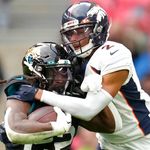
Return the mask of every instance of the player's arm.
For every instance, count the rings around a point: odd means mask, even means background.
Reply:
[[[22,84],[26,86],[26,87],[30,87],[32,85],[28,81],[25,76],[20,75],[12,78],[8,81],[5,90],[4,89],[7,98],[6,109],[5,118],[4,116],[6,133],[10,141],[14,143],[22,144],[37,143],[45,142],[50,140],[51,142],[51,137],[64,134],[64,133],[68,131],[71,125],[71,115],[63,112],[59,108],[55,108],[55,112],[57,113],[57,117],[56,121],[44,123],[42,123],[28,119],[28,112],[30,107],[30,103],[24,102],[21,96],[22,92],[18,93],[18,90]],[[29,100],[33,99],[34,96],[30,93],[30,96],[24,95],[24,98],[26,98]],[[31,91],[34,92],[36,91],[34,85]],[[70,122],[68,124],[68,118],[70,118]],[[24,93],[28,93],[27,89]]]
[[[81,120],[79,120],[79,125],[89,130],[90,131],[102,133],[112,133],[121,129],[122,127],[122,119],[117,109],[113,103],[111,101],[106,107],[95,116],[89,121]]]
[[[49,142],[52,140],[51,137],[63,134],[67,131],[66,130],[64,122],[62,122],[62,124],[60,124],[61,119],[65,119],[62,115],[63,112],[57,112],[57,116],[61,116],[58,118],[60,119],[55,122],[41,123],[37,121],[29,120],[27,114],[29,110],[30,106],[30,104],[28,103],[13,99],[7,101],[7,107],[5,117],[5,125],[6,133],[10,141],[14,143],[23,144],[38,143]],[[69,128],[69,124],[65,123],[68,125],[68,130]]]
[[[37,121],[29,120],[27,115],[30,108],[31,107],[29,103],[24,102],[17,100],[7,100],[6,106],[7,106],[5,118],[7,118],[7,120],[5,120],[8,124],[11,129],[17,132],[24,133],[32,133],[36,132],[47,131],[52,130],[51,124],[49,123],[41,123]]]
[[[103,76],[102,83],[102,87],[99,91],[98,89],[94,91],[90,92],[89,90],[85,99],[81,98],[71,97],[67,96],[63,96],[50,92],[43,90],[38,90],[38,91],[35,96],[36,99],[44,102],[51,105],[57,106],[64,110],[70,113],[74,116],[85,120],[90,120],[108,105],[113,99],[113,98],[117,93],[120,88],[127,78],[128,74],[128,71],[126,70],[122,70]],[[89,86],[90,88],[90,85],[86,85]]]
[[[91,131],[103,133],[113,133],[115,131],[119,130],[122,126],[122,121],[120,116],[116,108],[112,102],[110,102],[105,108],[89,121],[80,120],[80,125],[85,128]],[[106,74],[103,78],[103,87],[105,87],[105,90],[109,89],[108,93],[109,92],[113,94],[111,95],[115,95],[116,91],[121,88],[120,87],[119,85],[123,85],[117,83],[118,81],[121,82],[115,77],[122,75],[120,76],[124,76],[124,80],[126,78],[127,70],[124,70],[124,73],[119,71],[117,74],[117,71],[114,75],[114,73],[107,75]],[[115,90],[113,90],[114,88],[115,86]]]
[[[52,130],[51,124],[49,123],[41,124],[41,123],[36,121],[34,122],[28,119],[28,116],[27,116],[31,106],[31,103],[25,102],[20,99],[20,96],[15,93],[21,84],[25,84],[26,85],[30,84],[25,77],[26,76],[20,75],[19,76],[15,76],[13,77],[9,80],[8,81],[4,91],[5,91],[6,97],[7,97],[6,108],[6,113],[5,118],[7,117],[6,123],[8,124],[11,129],[17,132],[24,133],[32,133],[36,132]]]
[[[7,136],[11,142],[21,144],[28,144],[32,142],[34,143],[43,141],[44,139],[44,137],[41,138],[39,133],[45,131],[43,130],[47,131],[52,130],[50,123],[45,123],[43,124],[36,121],[34,121],[28,120],[27,113],[30,107],[30,104],[21,101],[15,100],[8,100],[7,103],[7,107],[5,117],[5,128]],[[39,136],[39,138],[36,137]],[[36,136],[35,134],[36,132]]]
[[[101,83],[100,79],[101,80],[99,75],[97,75],[96,80],[96,82],[94,78],[96,77],[89,78],[88,80],[83,81],[82,86],[84,83],[85,88],[88,92],[86,98],[81,98],[73,97],[62,95],[57,94],[49,91],[38,89],[36,93],[32,93],[34,87],[26,87],[23,85],[21,86],[20,91],[26,91],[27,88],[28,90],[29,96],[34,95],[36,100],[39,100],[46,103],[50,105],[56,106],[60,108],[78,118],[88,121],[90,120],[106,107],[113,99],[113,98],[127,78],[128,76],[128,70],[119,70],[121,71],[114,72],[103,76],[102,83],[102,88],[99,88]],[[90,85],[93,85],[93,83],[99,85],[98,89],[95,89],[96,87]],[[25,101],[29,99],[24,98],[24,93],[22,93],[22,96]],[[92,88],[94,87],[94,89],[91,90],[91,86]]]
[[[120,89],[123,84],[126,80],[128,76],[129,72],[128,70],[120,70],[122,71],[118,71],[108,74],[104,75],[102,81],[102,88],[106,91],[113,97],[115,97],[117,93]]]

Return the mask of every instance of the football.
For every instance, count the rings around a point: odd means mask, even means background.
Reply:
[[[39,108],[34,111],[30,114],[29,113],[28,119],[31,120],[37,121],[42,123],[46,123],[52,121],[56,121],[57,117],[57,114],[54,110],[53,106],[46,106]]]

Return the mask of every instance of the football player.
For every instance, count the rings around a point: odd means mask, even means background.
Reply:
[[[121,127],[122,123],[117,111],[115,107],[111,104],[104,109],[89,122],[83,120],[79,120],[74,118],[72,120],[72,125],[70,129],[70,124],[66,125],[67,121],[70,119],[70,115],[63,112],[61,110],[57,111],[58,107],[56,110],[57,114],[59,111],[60,118],[62,118],[58,121],[60,125],[58,127],[58,123],[50,123],[45,124],[34,121],[28,120],[28,114],[32,112],[38,108],[44,106],[45,104],[41,102],[24,102],[24,101],[20,94],[16,93],[22,83],[27,87],[31,85],[35,88],[39,88],[44,89],[50,91],[54,91],[58,93],[78,97],[85,97],[86,93],[80,90],[81,79],[84,76],[78,72],[81,64],[76,62],[75,66],[74,71],[70,72],[72,68],[69,60],[67,59],[68,55],[64,49],[56,43],[49,42],[47,43],[39,43],[33,46],[27,51],[25,56],[22,61],[23,71],[24,75],[14,77],[8,82],[6,87],[5,92],[7,96],[7,108],[5,118],[5,127],[7,135],[5,135],[5,131],[3,126],[0,128],[3,129],[3,138],[5,142],[8,149],[12,148],[15,149],[19,148],[20,149],[28,147],[32,150],[38,148],[48,148],[52,149],[59,148],[69,149],[72,140],[77,130],[78,125],[82,126],[91,131],[97,131],[107,133],[111,133]],[[65,135],[62,137],[53,138],[54,140],[50,137],[61,134]],[[20,145],[16,144],[12,144],[9,140],[15,143],[19,143]],[[119,124],[114,123],[119,120]],[[68,129],[70,133],[65,133]],[[71,74],[75,75],[74,79]],[[63,123],[60,124],[61,119]],[[53,125],[51,129],[50,124]],[[33,98],[27,97],[32,100]],[[9,141],[7,138],[8,135]],[[35,92],[35,90],[32,91]],[[25,145],[30,144],[31,145]]]
[[[71,116],[63,112],[58,108],[54,108],[58,114],[60,119],[55,122],[41,123],[37,121],[32,121],[28,119],[28,115],[32,112],[40,107],[47,105],[39,101],[25,102],[21,96],[18,92],[19,87],[23,84],[27,87],[32,85],[35,88],[39,88],[43,89],[57,93],[62,94],[78,97],[85,97],[86,93],[80,90],[81,78],[83,78],[83,75],[79,73],[77,68],[80,68],[80,64],[76,64],[74,71],[71,72],[72,68],[70,62],[67,58],[68,54],[62,47],[55,43],[49,42],[42,42],[34,45],[28,49],[22,62],[23,70],[23,75],[16,76],[9,80],[5,89],[5,91],[7,98],[7,107],[5,117],[5,124],[1,124],[1,139],[5,144],[7,149],[20,149],[18,150],[25,149],[31,150],[38,149],[61,149],[65,150],[70,149],[70,145],[79,125],[91,131],[96,131],[108,133],[111,133],[122,126],[119,119],[120,124],[116,126],[115,123],[117,117],[112,116],[117,113],[116,108],[111,104],[103,110],[89,122],[83,120],[79,120],[75,118],[70,118]],[[27,97],[32,100],[34,97]],[[72,119],[72,124],[68,123]],[[76,78],[73,77],[72,74],[76,76]],[[62,137],[58,137],[61,133]],[[114,110],[111,113],[110,109]],[[33,94],[35,91],[33,89]]]
[[[22,62],[23,70],[23,75],[16,76],[9,80],[6,86],[5,91],[7,97],[5,119],[4,124],[1,125],[1,140],[6,144],[6,149],[10,150],[26,150],[24,149],[33,150],[53,150],[60,149],[69,150],[70,145],[72,140],[72,138],[75,134],[76,128],[78,126],[71,126],[71,115],[62,111],[59,108],[53,107],[57,114],[57,118],[56,122],[52,122],[42,123],[28,119],[28,115],[32,112],[40,107],[46,106],[44,105],[46,104],[39,102],[30,103],[21,101],[20,96],[13,94],[17,89],[20,85],[22,83],[26,84],[27,87],[29,83],[33,86],[63,94],[64,91],[71,77],[70,69],[71,65],[70,61],[66,59],[67,55],[66,51],[62,47],[55,43],[51,42],[41,42],[43,43],[38,43],[34,45],[28,49]],[[62,135],[58,138],[57,135]]]
[[[85,62],[87,62],[84,79],[81,86],[82,90],[88,92],[86,98],[80,98],[64,96],[60,95],[47,91],[39,89],[37,93],[34,93],[36,99],[51,105],[57,106],[76,117],[86,120],[90,120],[102,110],[111,102],[115,105],[121,116],[122,120],[122,128],[115,132],[110,134],[97,134],[98,139],[102,136],[103,140],[102,141],[104,149],[119,150],[124,150],[128,149],[133,150],[144,150],[150,148],[150,96],[144,91],[142,89],[133,64],[132,55],[129,49],[123,45],[119,43],[107,40],[109,35],[109,31],[110,25],[106,12],[99,6],[93,3],[87,2],[81,2],[74,4],[67,8],[62,17],[62,24],[61,33],[64,44],[67,48],[70,54],[82,59]],[[26,89],[22,84],[22,91]],[[33,89],[30,86],[29,89]]]

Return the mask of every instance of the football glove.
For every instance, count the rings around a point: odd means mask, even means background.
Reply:
[[[63,112],[60,108],[56,107],[54,107],[54,109],[57,114],[57,118],[56,122],[51,122],[51,123],[53,130],[58,131],[56,130],[60,131],[61,130],[65,132],[68,132],[71,126],[72,120],[71,119],[71,115],[69,113]]]
[[[87,76],[86,76],[83,81],[80,88],[81,88],[82,91],[87,92],[94,92],[94,93],[99,91],[101,89],[102,85],[101,82],[102,84],[102,76],[98,74],[91,74]]]

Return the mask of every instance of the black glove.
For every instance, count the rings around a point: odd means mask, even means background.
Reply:
[[[15,91],[13,95],[7,97],[7,99],[15,99],[13,98],[20,100],[28,102],[33,102],[34,101],[34,97],[37,91],[37,87],[36,89],[35,87],[28,84],[24,84],[20,85],[20,86],[17,91]]]

